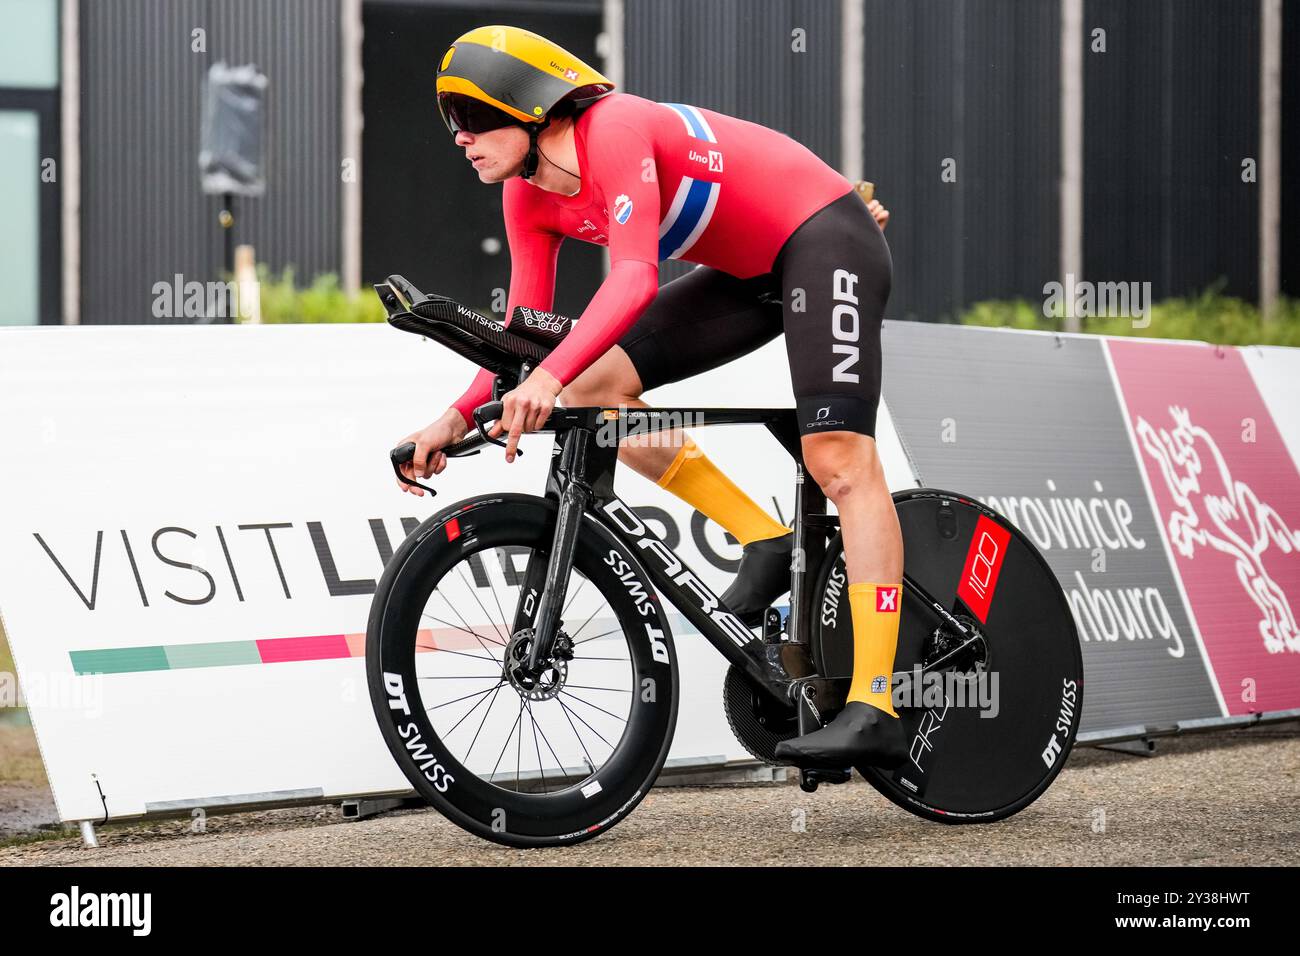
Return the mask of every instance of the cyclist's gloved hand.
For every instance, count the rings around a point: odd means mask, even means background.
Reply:
[[[464,420],[458,411],[453,408],[436,421],[419,431],[405,437],[398,444],[410,442],[417,446],[411,462],[399,466],[403,475],[414,480],[425,478],[441,473],[447,465],[447,458],[442,449],[460,440],[466,432]],[[398,481],[401,490],[420,496],[425,496],[425,490]]]
[[[521,435],[541,428],[549,417],[563,388],[562,383],[547,371],[537,367],[519,387],[505,394],[501,399],[504,409],[502,417],[488,433],[492,438],[507,434],[506,462],[513,462]]]

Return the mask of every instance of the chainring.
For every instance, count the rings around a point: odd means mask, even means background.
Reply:
[[[742,671],[734,665],[730,665],[724,678],[723,695],[723,706],[731,731],[746,751],[758,759],[772,765],[785,765],[775,759],[775,750],[778,742],[791,739],[798,735],[797,713],[793,707],[786,712],[768,701],[767,696],[755,691],[751,686]]]

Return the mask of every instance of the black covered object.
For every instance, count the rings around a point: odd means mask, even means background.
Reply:
[[[258,197],[264,192],[265,98],[268,81],[252,64],[232,67],[222,61],[210,67],[205,88],[199,158],[203,192],[210,194],[229,194]]]

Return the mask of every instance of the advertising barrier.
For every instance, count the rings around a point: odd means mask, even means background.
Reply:
[[[526,437],[523,457],[508,466],[498,449],[457,461],[433,480],[437,498],[402,495],[390,471],[388,450],[446,409],[473,371],[439,347],[379,324],[314,326],[129,326],[11,330],[0,337],[0,433],[6,460],[0,483],[0,611],[61,820],[88,820],[403,792],[408,788],[377,732],[365,684],[364,639],[370,599],[386,560],[418,522],[449,503],[488,491],[543,492],[550,438]],[[1282,349],[1234,349],[888,322],[878,443],[891,489],[928,485],[965,492],[1004,512],[1040,547],[1063,585],[1078,624],[1087,678],[1081,739],[1100,740],[1141,729],[1282,712],[1300,707],[1300,658],[1292,599],[1300,590],[1300,353]],[[719,694],[725,661],[674,613],[682,701],[670,762],[705,769],[748,758],[727,728]],[[625,467],[619,474],[619,492],[715,591],[725,589],[741,555],[737,542],[683,503]],[[761,426],[720,426],[692,431],[702,450],[780,520],[790,520],[793,463]],[[647,394],[651,405],[788,406],[792,401],[783,343],[778,340],[720,371]]]

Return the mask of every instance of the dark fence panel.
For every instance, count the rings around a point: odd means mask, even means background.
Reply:
[[[237,201],[236,239],[256,245],[258,258],[276,269],[292,265],[303,278],[340,268],[340,42],[337,4],[311,0],[115,0],[111,3],[83,0],[80,7],[81,69],[81,319],[83,323],[191,322],[195,319],[159,319],[152,316],[153,284],[180,274],[188,281],[218,280],[223,265],[223,239],[216,221],[221,200],[201,194],[197,161],[203,79],[211,62],[254,62],[269,78],[267,105],[267,191],[263,197]],[[192,30],[206,31],[206,52],[192,52]]]
[[[1043,284],[1055,276],[1058,258],[1059,92],[1058,4],[987,0],[955,4],[938,0],[904,4],[868,0],[866,24],[866,177],[878,183],[878,196],[893,213],[887,232],[896,267],[888,317],[938,321],[955,315],[964,305],[983,299],[1022,296],[1039,299]]]
[[[1242,160],[1259,155],[1259,3],[1219,0],[1165,0],[1135,3],[1124,0],[1088,0],[1085,7],[1086,30],[1105,30],[1106,52],[1085,53],[1085,274],[1095,281],[1151,281],[1153,297],[1197,294],[1220,280],[1226,293],[1252,299],[1258,295],[1258,184],[1242,182]]]

